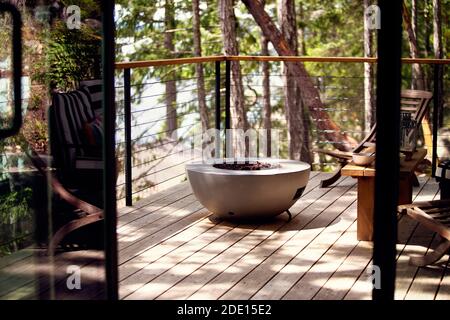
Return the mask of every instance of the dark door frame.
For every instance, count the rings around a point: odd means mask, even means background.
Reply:
[[[115,143],[115,87],[114,83],[115,69],[115,45],[114,36],[115,32],[114,13],[115,0],[109,0],[107,1],[102,1],[103,23],[102,58],[103,82],[104,139],[103,142],[104,175],[104,209],[105,231],[105,263],[106,285],[106,296],[108,300],[118,300],[118,266],[117,239],[116,228],[117,224],[116,207],[116,178]]]
[[[377,128],[376,140],[377,144],[375,191],[374,234],[373,265],[379,267],[380,275],[380,288],[373,287],[373,300],[394,300],[396,264],[397,220],[396,208],[397,204],[399,183],[399,132],[400,110],[401,73],[402,33],[402,0],[380,0],[378,4],[381,12],[381,28],[378,32],[378,56],[377,79],[377,110],[376,114]]]

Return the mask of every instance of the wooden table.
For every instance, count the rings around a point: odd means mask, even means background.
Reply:
[[[358,179],[357,212],[357,240],[373,241],[373,220],[374,206],[375,184],[375,172],[374,163],[369,166],[361,166],[355,165],[352,161],[341,169],[342,176],[350,176]],[[418,149],[412,155],[411,161],[401,160],[400,165],[399,193],[398,204],[407,204],[412,202],[412,192],[414,177],[414,172],[419,163],[424,159],[427,153],[427,149]]]

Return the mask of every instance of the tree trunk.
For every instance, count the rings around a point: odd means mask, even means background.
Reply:
[[[316,121],[318,129],[326,131],[323,133],[327,139],[334,143],[339,150],[348,151],[357,143],[354,139],[340,132],[340,129],[323,109],[323,106],[321,101],[319,92],[315,86],[304,66],[301,62],[287,64],[290,71],[298,76],[296,83],[302,93],[302,99],[305,105],[309,108],[312,118]],[[271,41],[278,54],[282,56],[294,56],[295,52],[291,49],[281,33],[269,16],[262,7],[260,1],[256,0],[242,0],[267,38]]]
[[[167,137],[172,137],[176,139],[177,119],[176,102],[177,98],[176,85],[176,74],[174,70],[172,70],[167,75],[168,80],[165,84],[165,89],[166,93],[165,96],[166,110],[167,132]],[[175,50],[173,39],[173,29],[175,29],[174,0],[165,0],[165,23],[164,46],[166,50],[167,54],[167,58],[172,58],[174,54]]]
[[[432,49],[431,50],[430,36],[431,38],[432,29],[429,22],[424,24],[425,34],[425,57],[427,57],[432,54],[431,53]],[[425,21],[430,21],[431,19],[432,14],[428,11],[429,4],[431,0],[425,0],[424,3],[424,9]]]
[[[305,141],[303,141],[305,136],[304,132],[303,121],[304,116],[301,101],[301,93],[299,87],[295,85],[296,77],[290,70],[285,63],[282,70],[284,86],[283,86],[285,105],[285,111],[289,135],[289,155],[290,159],[303,160],[301,161],[310,162],[308,148],[306,148],[306,153],[303,153]],[[298,56],[298,47],[295,5],[293,0],[278,0],[278,18],[282,33],[292,51]]]
[[[443,57],[442,29],[441,4],[441,0],[433,0],[433,41],[434,57],[437,59],[442,59]],[[443,120],[443,114],[444,100],[443,98],[444,94],[443,71],[443,65],[439,65],[435,70],[438,72],[437,81],[434,85],[438,87],[437,91],[441,93],[438,97],[439,125],[442,126]]]
[[[418,35],[418,7],[417,0],[411,0],[411,21],[412,31],[416,38],[416,39],[420,38]]]
[[[369,63],[364,63],[364,99],[365,121],[365,131],[369,132],[371,128],[372,128],[376,121],[376,107],[374,99],[373,82],[374,77],[374,73],[373,64]],[[365,17],[364,20],[364,57],[373,57],[373,34],[367,25],[368,21]],[[364,0],[364,13],[369,5],[369,0]]]
[[[262,64],[262,72],[263,78],[262,82],[263,88],[262,102],[263,108],[263,125],[265,130],[267,130],[266,134],[267,144],[267,157],[271,157],[271,128],[272,130],[271,121],[271,105],[270,101],[271,97],[270,86],[270,63],[265,60]],[[268,45],[268,39],[262,33],[261,38],[261,55],[265,56],[269,56]],[[262,0],[262,5],[265,6],[265,0]]]
[[[202,127],[202,133],[209,128],[209,123],[208,112],[206,102],[206,98],[204,78],[203,65],[200,63],[196,64],[197,84],[197,92],[199,107],[200,116]],[[199,0],[192,0],[193,22],[193,32],[194,52],[194,56],[202,57],[201,40],[200,22],[199,5]]]
[[[311,141],[312,133],[311,128],[310,115],[307,108],[304,103],[302,99],[300,98],[301,107],[303,111],[303,129],[304,127],[303,134],[304,134],[303,139],[304,142],[302,148],[302,154],[308,155],[310,162],[312,158],[313,160]],[[304,56],[307,54],[306,51],[305,28],[305,23],[300,23],[298,30],[298,40],[299,38],[298,52],[300,56]],[[300,21],[304,21],[304,16],[303,3],[299,1],[299,15]]]
[[[414,32],[408,10],[406,6],[405,1],[403,1],[403,19],[408,36],[409,43],[410,53],[411,58],[418,58],[419,54],[416,34]],[[425,89],[425,84],[422,66],[418,64],[412,64],[412,89],[423,90]],[[422,121],[422,128],[424,135],[424,140],[425,144],[430,151],[432,148],[432,140],[429,116],[428,112],[424,117]]]
[[[239,61],[231,61],[231,68],[232,83],[231,90],[231,118],[232,128],[246,130],[248,129],[248,125],[245,108],[244,88],[243,87],[241,71]],[[238,44],[236,38],[236,20],[234,12],[234,0],[219,0],[219,4],[220,22],[224,45],[225,55],[239,55]]]
[[[414,28],[411,21],[405,2],[403,2],[403,18],[405,26],[408,36],[409,43],[410,53],[411,58],[419,58],[419,53],[417,41],[417,37],[414,31]],[[424,79],[422,67],[418,64],[412,64],[412,89],[423,90],[425,89],[424,83]]]
[[[305,31],[305,25],[302,23],[299,26],[298,30],[299,46],[299,54],[300,56],[304,56],[307,54],[306,51]],[[299,4],[299,17],[301,21],[303,21],[304,17],[303,3],[301,1]]]

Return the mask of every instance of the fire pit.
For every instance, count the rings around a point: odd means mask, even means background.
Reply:
[[[301,196],[309,180],[310,165],[306,163],[292,160],[276,159],[261,159],[254,163],[233,163],[209,164],[199,161],[186,165],[187,175],[194,193],[199,202],[212,212],[223,218],[239,218],[248,219],[273,217],[286,211],[290,215],[288,210]]]

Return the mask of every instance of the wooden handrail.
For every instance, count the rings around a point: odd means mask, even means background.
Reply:
[[[116,69],[125,69],[140,68],[157,66],[176,65],[198,63],[213,62],[220,61],[224,61],[226,60],[225,56],[210,56],[206,57],[194,57],[188,58],[166,59],[150,60],[144,61],[122,62],[115,63]]]
[[[324,57],[302,56],[227,56],[225,60],[236,61],[241,61],[276,62],[347,62],[358,63],[363,62],[376,63],[378,58],[351,57]]]
[[[203,57],[195,57],[171,59],[163,59],[142,61],[122,62],[117,62],[114,67],[119,70],[124,69],[143,68],[148,67],[163,66],[176,65],[222,61],[256,61],[260,62],[264,61],[279,62],[283,61],[290,62],[311,62],[334,63],[377,63],[377,58],[353,57],[324,57],[302,56],[207,56]],[[409,58],[402,58],[402,63],[407,64],[440,64],[445,65],[450,64],[450,59]],[[10,76],[12,72],[8,71],[0,70],[0,78],[5,78]],[[22,76],[27,76],[29,72],[24,72]]]
[[[278,62],[282,61],[291,62],[304,62],[349,63],[377,63],[377,58],[353,57],[324,57],[302,56],[208,56],[204,57],[181,58],[175,59],[164,59],[143,61],[127,62],[120,62],[116,63],[116,69],[139,68],[159,66],[177,65],[195,63],[200,63],[222,61],[265,61]],[[412,58],[402,58],[402,63],[409,64],[450,64],[450,59]]]

